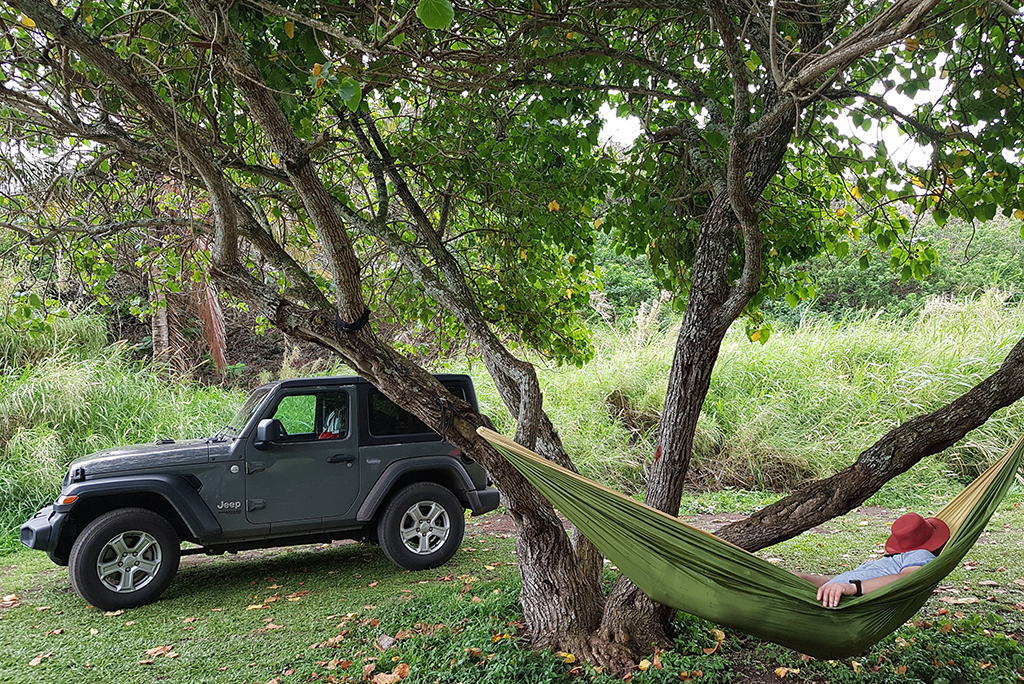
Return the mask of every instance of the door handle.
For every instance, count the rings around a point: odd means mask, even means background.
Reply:
[[[355,455],[338,454],[336,455],[327,457],[326,462],[329,463],[342,463],[342,462],[350,464],[355,461]]]

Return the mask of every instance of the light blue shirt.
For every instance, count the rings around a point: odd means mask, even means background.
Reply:
[[[922,566],[935,559],[935,555],[923,548],[902,553],[890,555],[867,561],[856,568],[842,573],[831,579],[828,583],[848,583],[854,579],[863,581],[884,576],[898,574],[905,569],[914,566]]]

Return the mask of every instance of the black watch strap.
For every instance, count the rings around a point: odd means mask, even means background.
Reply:
[[[861,580],[857,579],[853,579],[849,582],[855,586],[856,591],[854,595],[858,597],[863,595],[862,584]]]

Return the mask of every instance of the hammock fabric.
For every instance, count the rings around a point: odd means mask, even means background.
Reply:
[[[567,470],[491,430],[480,428],[477,432],[489,441],[559,510],[652,600],[819,658],[842,658],[859,654],[906,622],[925,602],[942,579],[956,567],[973,546],[1013,480],[1024,455],[1024,437],[936,515],[949,525],[952,535],[939,557],[906,577],[860,597],[844,597],[837,608],[825,609],[816,598],[816,588],[806,581],[730,543]]]

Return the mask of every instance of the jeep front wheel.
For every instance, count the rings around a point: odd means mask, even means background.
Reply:
[[[438,484],[425,482],[410,485],[398,491],[387,503],[378,522],[377,530],[380,546],[390,560],[404,569],[419,570],[440,566],[449,560],[461,544],[464,532],[464,516],[462,507],[454,495],[446,488]]]
[[[168,586],[176,573],[180,558],[180,542],[174,529],[163,517],[146,509],[136,508],[124,508],[109,512],[92,521],[75,540],[69,559],[69,569],[73,588],[82,598],[92,605],[107,611],[134,607],[154,602]]]

